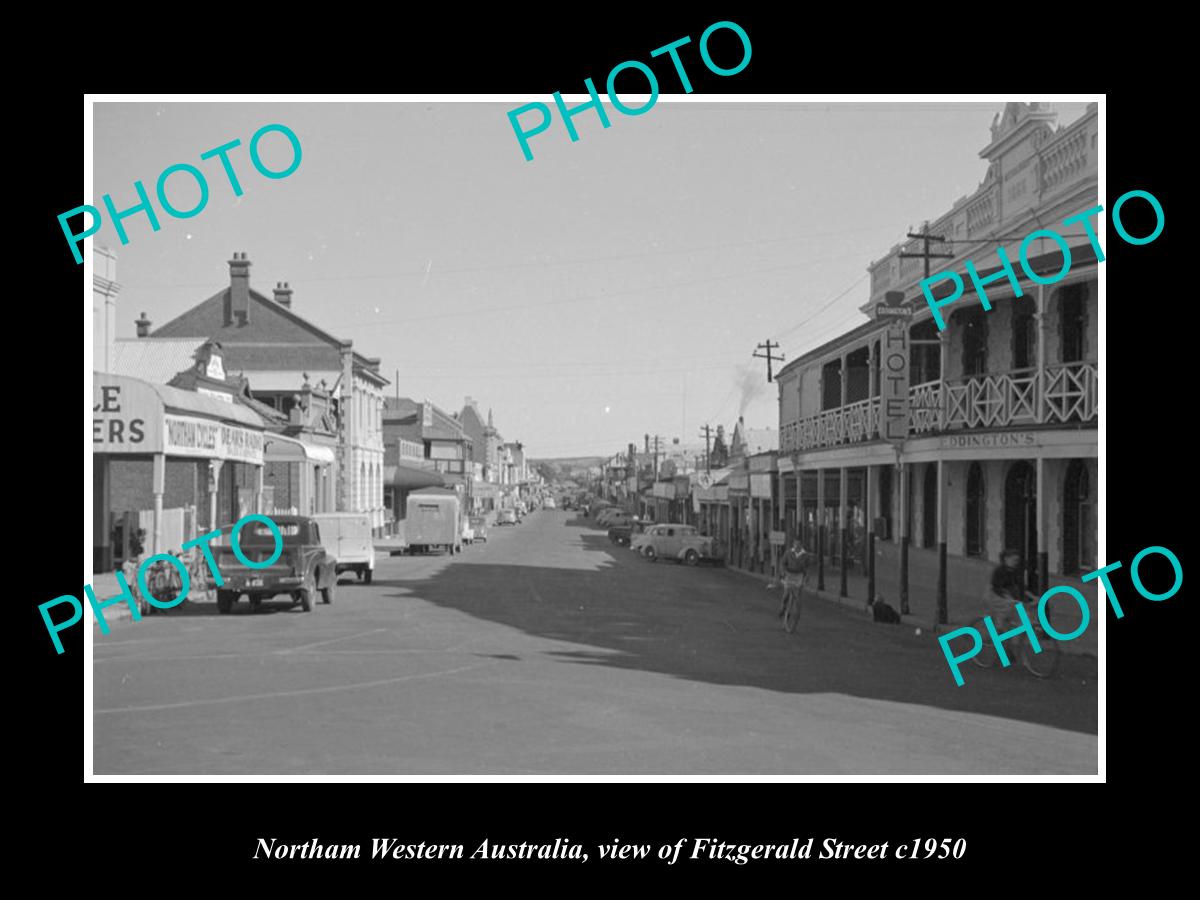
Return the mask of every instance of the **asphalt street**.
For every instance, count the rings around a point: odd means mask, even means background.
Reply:
[[[810,598],[796,635],[783,633],[776,615],[780,595],[759,581],[721,568],[644,562],[573,512],[542,510],[516,526],[492,528],[488,544],[469,546],[461,556],[380,557],[372,586],[344,576],[332,605],[319,604],[308,614],[280,599],[253,613],[243,599],[231,615],[218,615],[214,604],[190,603],[167,614],[114,624],[110,636],[94,633],[94,769],[97,774],[651,775],[1089,774],[1097,771],[1097,688],[1094,659],[1065,656],[1058,677],[1043,682],[1018,669],[964,669],[965,686],[956,687],[936,639],[906,626],[876,625],[861,611]]]

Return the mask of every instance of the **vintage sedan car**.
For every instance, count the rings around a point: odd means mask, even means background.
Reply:
[[[518,522],[516,512],[511,508],[503,508],[498,511],[495,523],[497,527],[504,525],[516,525]]]
[[[488,529],[486,517],[482,515],[473,515],[469,517],[469,525],[472,531],[474,541],[478,541],[487,542],[487,533]]]
[[[670,559],[690,565],[695,565],[702,561],[721,561],[723,552],[715,537],[701,535],[695,526],[680,524],[659,524],[647,529],[641,551],[647,560]]]
[[[659,527],[663,527],[652,522],[648,522],[643,524],[643,528],[640,533],[631,535],[631,539],[629,545],[630,549],[644,556],[646,548]]]
[[[222,527],[220,536],[211,543],[218,570],[222,576],[223,584],[209,583],[216,591],[218,613],[230,613],[240,596],[247,595],[252,609],[258,607],[263,600],[285,593],[306,612],[311,611],[315,594],[319,593],[324,604],[333,601],[337,581],[336,570],[337,561],[324,547],[319,522],[307,517],[277,515],[271,517],[281,535],[282,547],[276,556],[276,539],[266,524],[254,520],[241,529],[238,542],[242,555],[258,566],[247,566],[238,559],[231,542],[232,526]]]

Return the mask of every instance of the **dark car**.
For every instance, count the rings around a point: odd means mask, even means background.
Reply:
[[[625,519],[611,526],[608,530],[608,538],[614,543],[620,546],[630,546],[633,537],[644,532],[648,524],[654,524],[644,522],[634,517]]]
[[[216,589],[218,612],[229,613],[242,594],[247,595],[253,609],[263,600],[285,593],[306,612],[311,611],[314,596],[319,590],[323,603],[333,602],[336,580],[336,561],[323,546],[318,522],[305,516],[270,516],[282,536],[282,549],[270,565],[258,567],[247,566],[238,559],[231,544],[232,526],[221,529],[221,536],[211,544],[224,583],[219,586],[210,581],[210,588]],[[243,556],[255,564],[272,559],[277,547],[275,536],[264,522],[252,521],[245,524],[239,533],[238,544]]]

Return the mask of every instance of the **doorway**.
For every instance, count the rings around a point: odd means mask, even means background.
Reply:
[[[1028,461],[1018,461],[1011,466],[1006,476],[1004,498],[1004,521],[1005,547],[1017,550],[1022,556],[1026,588],[1036,583],[1037,542],[1036,523],[1036,471]]]

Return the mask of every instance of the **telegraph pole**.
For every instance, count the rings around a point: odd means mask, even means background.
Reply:
[[[702,433],[705,439],[705,466],[706,472],[711,472],[711,455],[710,446],[711,428],[707,423],[703,427]]]
[[[922,251],[918,253],[898,253],[899,258],[919,258],[924,260],[924,277],[929,279],[931,272],[930,259],[954,259],[954,253],[932,253],[930,248],[931,242],[935,241],[943,244],[947,241],[946,236],[930,234],[927,220],[919,233],[906,233],[910,239],[921,240],[923,244]],[[936,597],[937,607],[937,623],[945,623],[947,616],[947,559],[945,542],[940,542],[939,547]],[[908,561],[909,539],[907,522],[901,540],[901,583],[900,588],[902,613],[908,614]],[[939,493],[945,489],[940,477],[941,469],[939,465],[939,478],[938,489]],[[939,509],[943,505],[939,496]]]
[[[763,358],[767,360],[767,368],[768,382],[773,382],[773,376],[772,363],[775,361],[784,361],[784,355],[774,356],[771,350],[776,349],[780,346],[777,342],[773,342],[769,340],[757,345],[756,350],[766,350],[765,354],[761,354],[756,352],[752,355],[756,358]]]
[[[929,244],[933,241],[944,243],[947,239],[941,235],[934,235],[929,232],[929,223],[925,222],[920,233],[907,233],[907,238],[924,241],[922,252],[916,253],[910,253],[902,252],[897,255],[901,258],[919,258],[924,260],[924,277],[928,278],[930,274],[930,260],[935,258],[948,259],[955,258],[953,253],[931,253]]]

